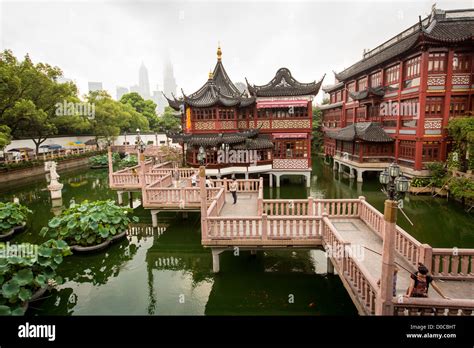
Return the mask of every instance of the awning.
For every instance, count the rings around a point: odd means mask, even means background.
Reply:
[[[273,139],[291,138],[292,139],[298,138],[301,139],[306,139],[307,137],[307,133],[273,133]]]
[[[257,103],[257,107],[258,109],[263,108],[274,108],[289,107],[293,106],[294,107],[307,107],[308,103],[308,100],[275,100],[273,101],[258,101]]]

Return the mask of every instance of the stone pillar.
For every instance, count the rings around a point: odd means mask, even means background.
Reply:
[[[245,179],[248,180],[249,179],[249,175],[248,171],[246,172],[245,173]]]
[[[157,216],[159,211],[157,210],[151,210],[150,213],[151,211],[152,223],[152,227],[158,227],[158,221]]]
[[[269,187],[273,187],[273,174],[271,173],[269,173]]]
[[[308,189],[311,185],[311,173],[309,172],[307,173],[305,173],[306,183],[306,187],[308,187]]]
[[[257,250],[253,249],[251,251],[251,255],[257,255]]]
[[[333,160],[333,169],[334,171],[338,169],[337,166],[338,168],[338,162],[335,160]]]
[[[395,263],[394,265],[395,253],[395,236],[397,213],[397,201],[386,200],[384,210],[384,229],[382,255],[382,270],[380,280],[380,286],[377,298],[376,309],[376,315],[393,315],[393,306],[392,302],[393,296],[393,278]]]
[[[275,174],[276,178],[276,187],[279,188],[280,186],[280,174]]]
[[[213,269],[213,273],[218,273],[220,270],[220,259],[219,255],[225,250],[223,249],[219,249],[213,248],[212,251]]]
[[[349,178],[355,178],[354,171],[356,171],[356,169],[351,167],[349,167]]]
[[[118,203],[118,205],[122,205],[123,203],[123,191],[117,191]]]
[[[426,244],[422,244],[420,247],[420,251],[419,258],[418,262],[419,262],[425,265],[431,273],[432,267],[432,262],[433,264],[432,257],[432,248],[430,245]]]
[[[342,163],[339,163],[338,168],[338,172],[341,173],[343,172],[343,168]]]
[[[360,168],[358,171],[357,169],[357,182],[363,182],[363,172]]]
[[[201,221],[201,239],[207,239],[208,230],[207,225],[208,227],[207,216],[207,191],[205,185],[206,176],[205,171],[205,167],[200,165],[199,172],[199,177],[200,199]],[[213,251],[213,260],[214,258],[214,249]],[[218,263],[218,258],[217,261]]]
[[[334,265],[332,263],[331,259],[328,257],[326,258],[327,262],[327,274],[334,274]]]
[[[129,204],[130,208],[133,208],[133,193],[134,192],[130,191],[128,193]]]

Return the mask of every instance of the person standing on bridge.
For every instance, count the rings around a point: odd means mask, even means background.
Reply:
[[[237,193],[238,185],[236,180],[234,176],[232,179],[232,182],[230,183],[230,187],[229,189],[232,195],[234,201],[233,204],[236,204],[237,202]]]

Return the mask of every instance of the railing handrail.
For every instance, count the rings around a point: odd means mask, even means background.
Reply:
[[[403,302],[399,303],[397,297],[392,300],[394,307],[422,307],[431,308],[436,307],[452,308],[463,309],[474,308],[474,300],[468,299],[452,299],[426,298],[413,298],[403,298]]]
[[[433,256],[438,255],[460,256],[465,255],[470,255],[474,256],[474,249],[462,248],[456,248],[456,255],[453,254],[454,249],[452,248],[432,248],[432,254]]]
[[[327,216],[323,216],[322,219],[324,223],[325,224],[329,227],[331,231],[336,237],[341,244],[350,244],[344,240],[330,220]]]

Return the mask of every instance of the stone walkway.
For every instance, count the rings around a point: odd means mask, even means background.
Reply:
[[[258,211],[257,204],[257,193],[242,192],[237,194],[237,202],[234,206],[232,195],[231,193],[226,193],[226,202],[223,207],[219,216],[257,216]]]

